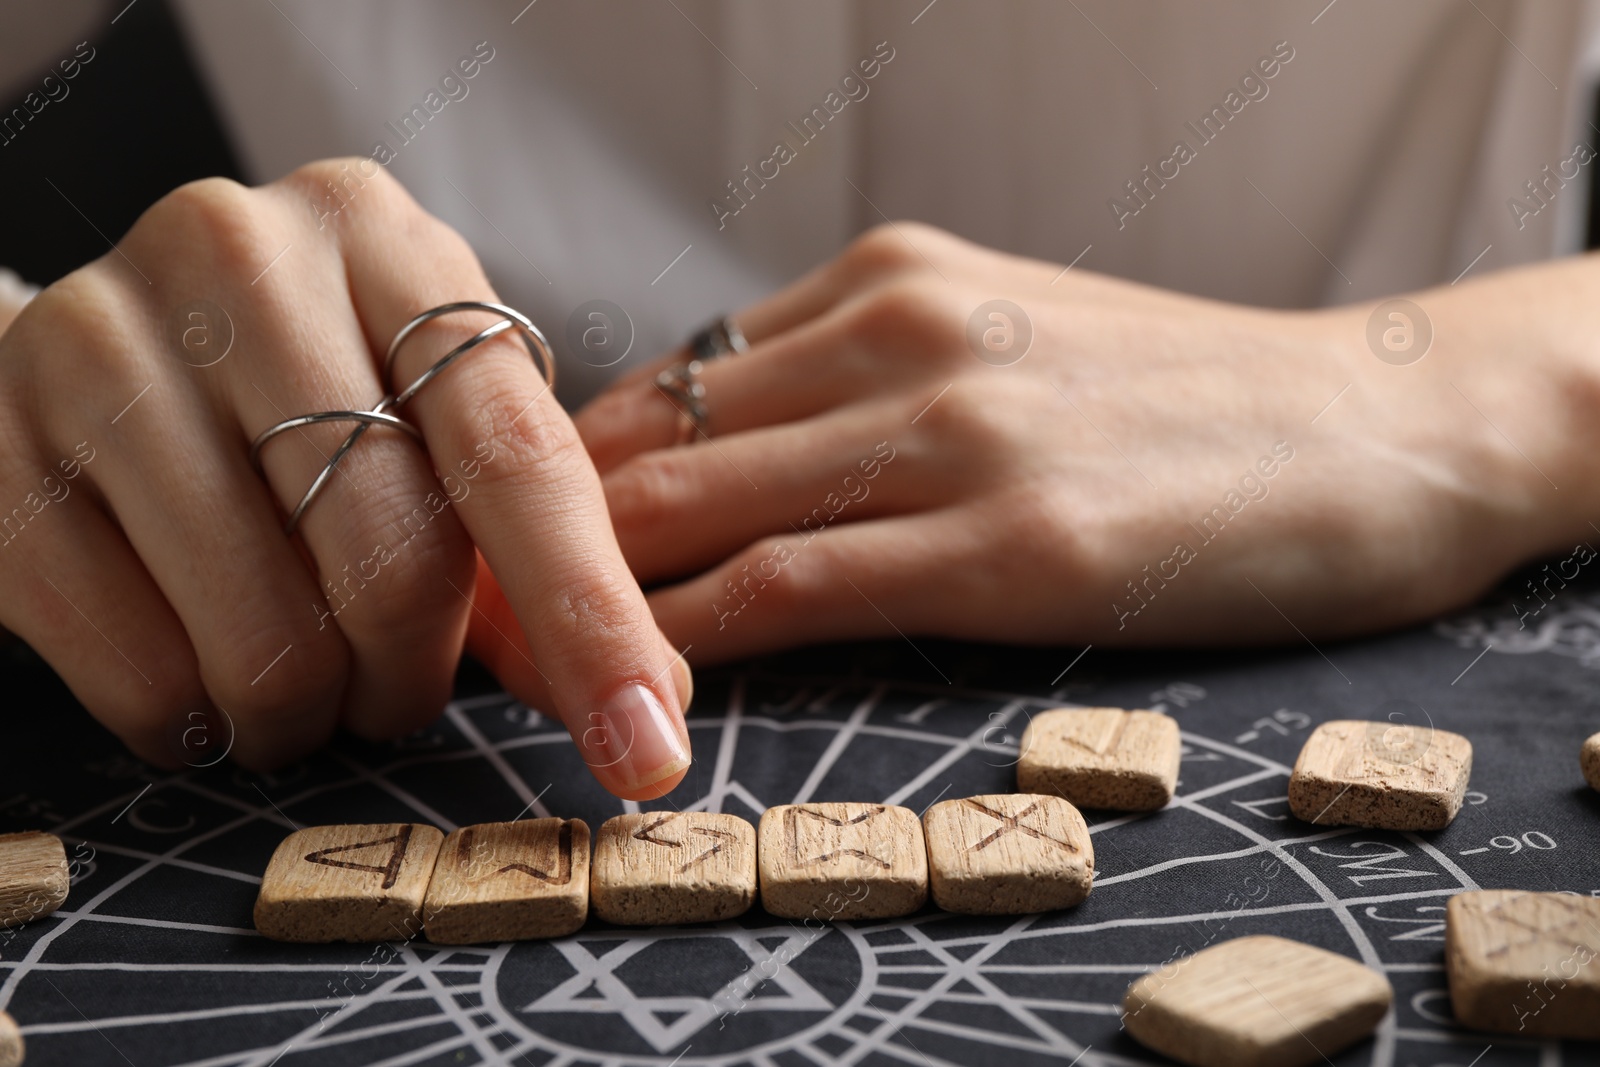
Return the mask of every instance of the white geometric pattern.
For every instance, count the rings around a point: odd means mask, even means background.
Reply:
[[[1585,668],[1600,669],[1600,598],[1574,593],[1567,594],[1560,604],[1560,610],[1530,610],[1526,618],[1507,617],[1502,610],[1482,609],[1436,623],[1435,630],[1439,635],[1454,640],[1463,647],[1480,647],[1502,654],[1525,655],[1546,652],[1572,659]],[[1544,602],[1528,597],[1535,608],[1545,608]]]
[[[1184,773],[1175,804],[1157,816],[1118,816],[1092,825],[1099,868],[1091,900],[1074,912],[999,920],[964,920],[930,911],[887,923],[837,924],[822,936],[761,914],[711,928],[588,929],[561,942],[441,949],[419,942],[389,948],[272,946],[249,929],[248,903],[259,878],[221,859],[224,846],[247,833],[270,839],[354,802],[393,805],[447,830],[484,817],[440,781],[492,783],[535,815],[548,815],[550,799],[526,771],[530,754],[555,765],[570,758],[566,732],[498,695],[454,702],[439,729],[387,754],[350,755],[272,780],[181,774],[141,780],[49,827],[96,850],[66,908],[0,948],[0,1007],[11,1006],[35,1051],[30,1067],[55,1062],[172,1063],[171,1049],[205,1047],[185,1067],[456,1063],[631,1066],[899,1062],[918,1067],[963,1063],[1155,1064],[1156,1060],[1117,1032],[1118,1001],[1131,978],[1218,938],[1273,929],[1334,946],[1387,974],[1397,987],[1397,1009],[1353,1061],[1385,1067],[1473,1059],[1486,1042],[1449,1027],[1437,946],[1437,908],[1449,894],[1477,887],[1444,840],[1307,827],[1277,807],[1289,770],[1286,760],[1231,741],[1249,718],[1216,712],[1215,738],[1184,726]],[[685,809],[759,811],[768,803],[827,799],[862,766],[896,767],[873,799],[914,807],[1003,782],[1026,716],[1063,701],[1064,690],[1030,695],[951,686],[797,680],[746,710],[747,692],[772,677],[736,676],[719,710],[692,718],[699,782]],[[737,773],[744,757],[774,746],[791,758],[809,752],[786,785]],[[1496,1038],[1493,1063],[1562,1064],[1560,1044]],[[121,927],[121,946],[153,945],[138,958],[105,958],[104,941],[80,933]],[[233,886],[243,906],[203,908]],[[140,827],[110,820],[133,800]],[[1203,689],[1179,683],[1168,688],[1203,704]],[[1278,718],[1262,745],[1295,728]],[[1299,738],[1284,736],[1277,754],[1288,758]],[[132,1004],[139,1010],[101,1011],[101,1004]],[[152,893],[169,902],[140,911]],[[177,905],[166,887],[187,886]],[[1267,889],[1257,900],[1250,871]]]
[[[706,939],[707,931],[656,930],[597,955],[580,939],[565,939],[554,946],[577,973],[519,1010],[523,1013],[589,1012],[619,1015],[660,1054],[682,1047],[705,1027],[724,1016],[749,1011],[831,1012],[834,1006],[788,965],[812,943],[812,933],[790,933],[769,948],[758,941],[759,933],[735,926],[710,934],[739,948],[747,966],[737,971],[711,997],[665,994],[641,995],[616,972],[646,948],[677,938]],[[773,987],[783,992],[774,996]]]

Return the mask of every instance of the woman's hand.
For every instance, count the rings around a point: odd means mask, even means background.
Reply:
[[[312,164],[261,190],[213,179],[184,186],[153,206],[111,252],[36,296],[0,340],[0,619],[51,663],[87,707],[148,761],[169,765],[205,759],[229,737],[213,705],[233,724],[233,757],[248,767],[274,766],[319,746],[340,723],[366,738],[402,736],[431,720],[448,699],[456,662],[466,642],[520,699],[560,715],[601,783],[625,797],[657,796],[681,779],[689,759],[682,715],[691,682],[686,666],[662,637],[612,535],[598,478],[576,433],[513,333],[500,336],[445,372],[398,413],[418,425],[427,446],[384,427],[363,436],[290,539],[283,521],[352,424],[318,425],[278,436],[264,448],[265,482],[249,465],[249,444],[263,429],[293,415],[332,409],[370,409],[385,392],[379,369],[390,339],[417,313],[445,302],[497,300],[470,248],[369,160]],[[396,387],[413,381],[450,348],[497,319],[486,312],[436,318],[415,333],[397,356]]]
[[[1418,295],[1437,335],[1425,359],[1379,359],[1367,341],[1372,304],[1308,313],[1267,311],[1202,301],[984,249],[922,225],[902,224],[873,229],[836,260],[739,316],[752,351],[707,363],[702,376],[711,436],[672,448],[677,412],[652,380],[679,352],[619,383],[581,412],[576,423],[600,470],[620,542],[666,634],[701,663],[821,640],[922,633],[996,641],[1207,644],[1341,635],[1416,620],[1471,599],[1513,564],[1589,530],[1579,486],[1592,483],[1596,392],[1592,358],[1546,359],[1522,322],[1536,292],[1550,306],[1552,267]],[[1582,337],[1596,269],[1590,264],[1553,326]],[[1515,344],[1518,366],[1500,357]]]

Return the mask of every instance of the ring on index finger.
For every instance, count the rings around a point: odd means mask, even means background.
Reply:
[[[556,367],[552,351],[545,337],[527,316],[508,306],[488,302],[464,301],[445,304],[422,312],[405,325],[395,336],[388,349],[383,366],[383,379],[395,397],[393,406],[398,407],[406,403],[430,382],[455,362],[480,345],[508,330],[519,329],[525,347],[540,369],[548,389],[555,386]],[[402,391],[393,391],[392,377],[396,356],[402,344],[416,329],[434,318],[462,311],[487,311],[500,315],[502,319],[460,344],[440,358],[426,371]]]
[[[352,421],[359,423],[334,452],[293,510],[285,525],[285,533],[292,535],[305,512],[327,484],[346,454],[371,426],[384,426],[405,432],[427,447],[421,433],[413,424],[390,413],[413,398],[424,387],[457,360],[485,342],[509,330],[520,330],[525,347],[540,369],[548,388],[554,387],[556,366],[548,341],[527,316],[508,306],[489,302],[465,301],[441,305],[418,314],[396,334],[385,356],[382,377],[390,392],[371,411],[343,410],[317,412],[286,419],[265,429],[252,443],[249,459],[259,474],[265,474],[259,457],[266,442],[288,430],[325,422]],[[403,342],[421,325],[440,316],[462,311],[486,311],[501,316],[500,320],[455,347],[397,395],[389,384],[396,355]]]

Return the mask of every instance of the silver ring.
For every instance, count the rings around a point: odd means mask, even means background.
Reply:
[[[703,362],[726,356],[749,352],[749,344],[741,328],[731,317],[725,315],[718,317],[691,335],[686,345],[693,359]]]
[[[662,371],[657,376],[654,384],[672,403],[678,414],[678,425],[674,444],[681,445],[690,442],[696,433],[709,437],[707,430],[709,411],[705,401],[706,389],[699,377],[704,368],[702,360],[692,359]]]
[[[554,356],[545,337],[527,316],[507,306],[490,302],[464,301],[446,304],[422,312],[405,325],[395,336],[386,355],[383,368],[383,379],[394,397],[394,406],[398,407],[413,398],[420,389],[472,349],[508,329],[519,328],[530,355],[539,366],[548,388],[554,388],[556,371]],[[402,392],[394,393],[391,379],[395,358],[402,343],[421,325],[443,315],[466,310],[488,311],[503,316],[502,321],[487,328],[443,356]]]
[[[386,398],[372,411],[341,410],[312,413],[284,420],[264,430],[252,443],[249,456],[251,464],[264,479],[265,473],[259,456],[267,441],[288,430],[324,422],[353,421],[360,423],[347,437],[335,451],[291,513],[285,525],[285,533],[292,535],[306,510],[323,489],[348,451],[372,425],[381,425],[404,431],[422,443],[421,432],[413,425],[387,413],[385,409],[393,405],[391,398]]]
[[[391,393],[370,411],[333,411],[313,413],[286,419],[262,432],[251,445],[250,456],[253,467],[264,477],[260,459],[261,449],[269,440],[287,430],[322,422],[353,421],[359,423],[335,451],[294,509],[284,527],[285,535],[293,535],[302,516],[330,480],[341,460],[372,425],[380,425],[403,430],[425,446],[423,435],[414,425],[388,412],[406,402],[456,360],[479,345],[510,329],[521,329],[525,346],[540,368],[548,389],[555,383],[555,361],[547,340],[527,316],[508,306],[489,302],[467,301],[442,305],[418,314],[397,333],[387,350],[381,374],[387,386],[399,347],[414,330],[431,319],[458,311],[481,309],[504,317],[446,354],[398,396]]]
[[[299,416],[277,423],[258,435],[251,445],[250,462],[259,472],[264,473],[260,460],[261,450],[268,441],[285,431],[308,425],[339,421],[355,421],[371,425],[381,425],[404,431],[417,440],[422,441],[421,432],[410,423],[384,411],[390,405],[387,399],[375,409],[370,411],[326,411]]]

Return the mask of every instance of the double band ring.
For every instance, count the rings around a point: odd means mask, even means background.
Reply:
[[[285,533],[292,534],[301,518],[312,502],[321,492],[348,451],[370,426],[385,426],[403,431],[422,443],[422,435],[415,426],[386,412],[392,402],[387,398],[372,411],[340,410],[313,413],[284,420],[263,431],[251,444],[250,461],[259,474],[265,475],[259,454],[266,443],[282,432],[320,423],[353,421],[360,424],[334,452],[291,513],[285,525]]]
[[[460,358],[481,344],[510,329],[520,329],[523,342],[530,355],[539,366],[548,388],[554,388],[556,369],[553,353],[545,337],[527,316],[508,306],[486,302],[466,301],[442,305],[419,314],[396,334],[386,354],[382,377],[394,398],[394,406],[401,406],[414,397],[417,392]],[[434,318],[462,311],[489,311],[503,316],[502,320],[483,330],[447,353],[403,391],[395,395],[391,381],[395,360],[400,347],[415,330]]]
[[[482,344],[509,330],[520,330],[524,345],[544,376],[547,389],[554,386],[556,368],[553,354],[545,337],[527,316],[505,305],[487,302],[467,301],[442,305],[418,314],[396,334],[387,351],[382,370],[382,379],[388,387],[397,353],[403,342],[421,325],[439,316],[462,311],[488,311],[503,318],[455,347],[397,395],[392,390],[370,411],[338,410],[311,413],[286,419],[264,430],[252,443],[248,457],[259,475],[266,476],[260,458],[263,447],[276,436],[289,430],[329,422],[354,422],[359,423],[334,452],[290,514],[285,525],[285,533],[292,536],[305,512],[325,487],[348,452],[370,427],[382,426],[403,431],[426,447],[422,434],[415,425],[393,414],[452,364]]]
[[[403,431],[419,441],[423,440],[420,432],[415,426],[382,410],[364,411],[349,410],[317,412],[288,419],[274,425],[257,437],[251,445],[250,460],[253,466],[260,466],[259,458],[262,447],[274,437],[283,432],[309,425],[342,421],[354,421],[372,425],[382,425]]]

